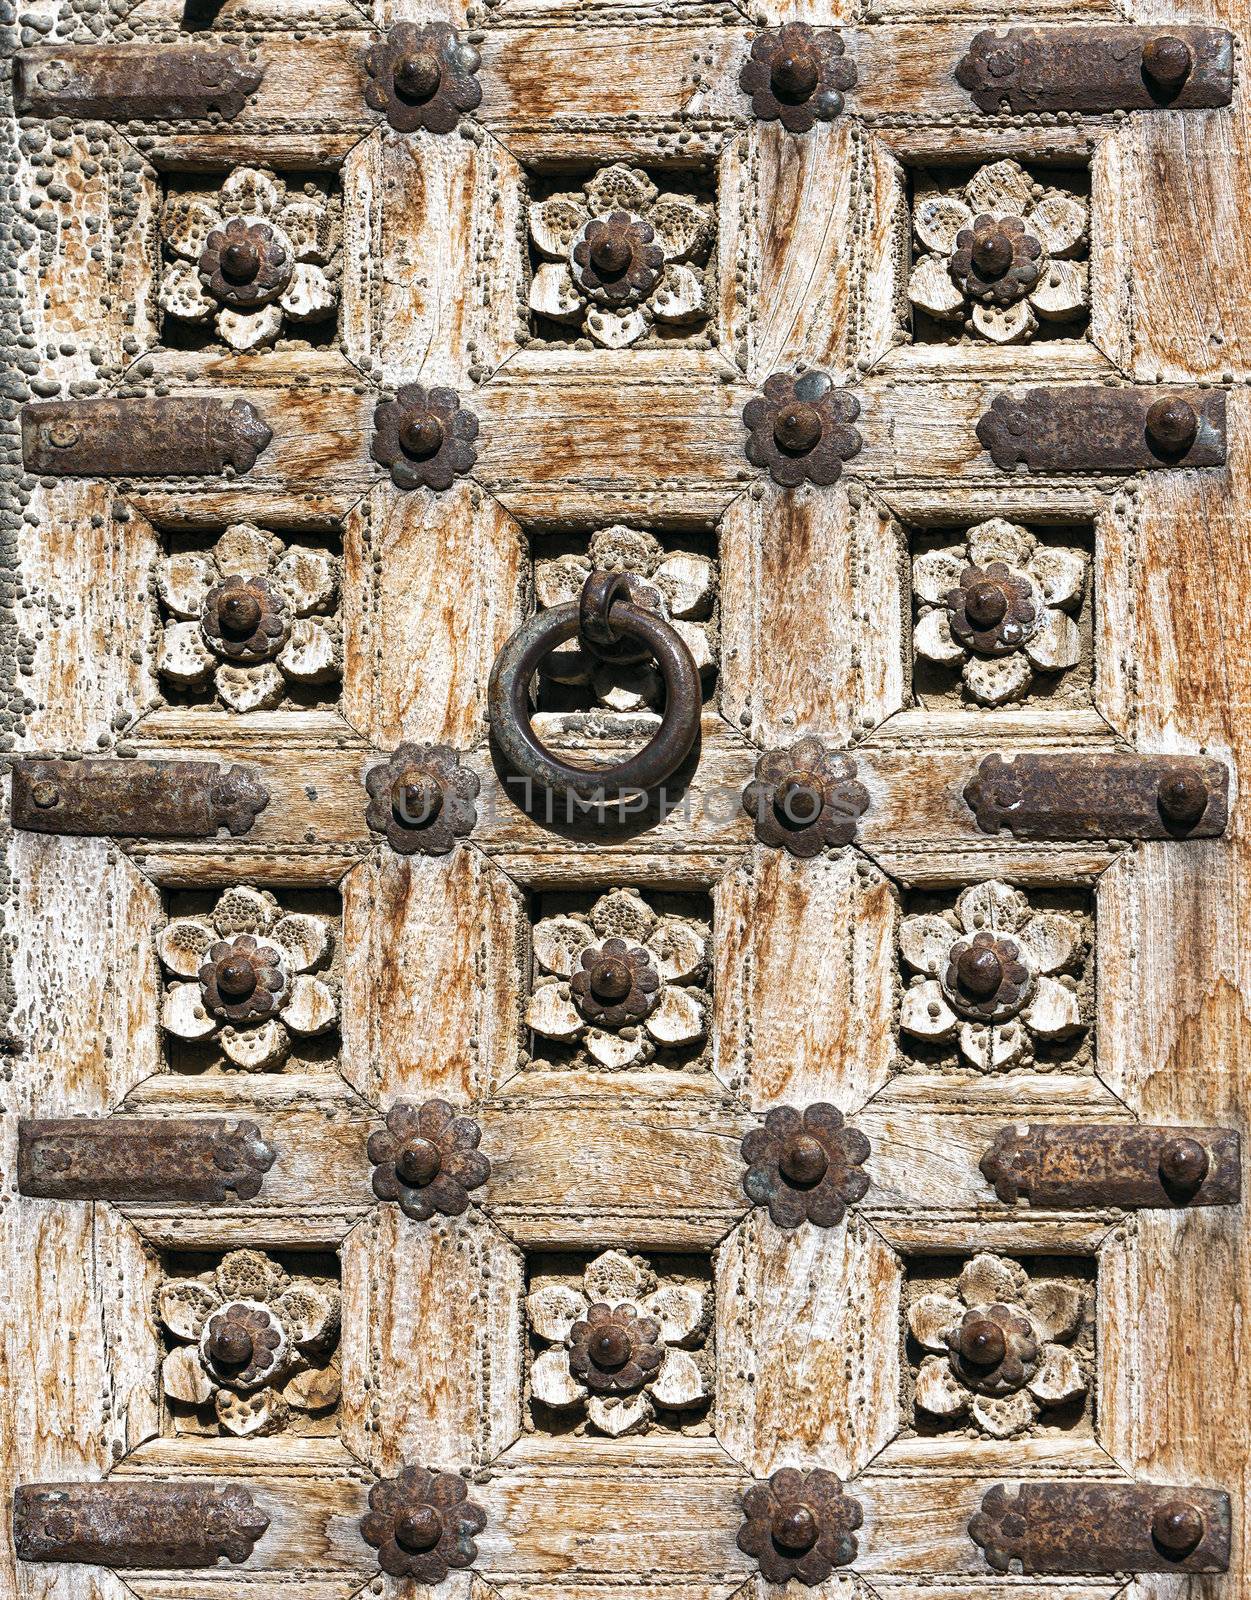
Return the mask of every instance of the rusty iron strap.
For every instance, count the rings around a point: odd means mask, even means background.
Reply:
[[[264,67],[249,61],[240,50],[191,45],[112,45],[39,46],[19,52],[14,60],[14,92],[19,113],[47,118],[64,117],[112,122],[163,120],[233,119],[262,81]]]
[[[969,1533],[994,1571],[1007,1572],[1018,1562],[1023,1574],[1107,1574],[1127,1572],[1222,1572],[1228,1569],[1231,1532],[1230,1497],[1226,1492],[1203,1488],[1176,1488],[1143,1483],[1032,1482],[1020,1484],[1014,1496],[1008,1485],[996,1484],[984,1496],[980,1510],[969,1521]]]
[[[80,1562],[126,1569],[190,1569],[216,1566],[223,1555],[236,1564],[246,1561],[271,1521],[243,1485],[205,1482],[109,1482],[20,1485],[14,1492],[14,1539],[19,1560],[35,1562]]]
[[[237,764],[226,770],[214,762],[189,761],[98,759],[64,760],[25,758],[12,763],[12,826],[18,830],[67,835],[149,838],[213,838],[223,826],[233,835],[247,833],[270,797],[251,769]]]
[[[229,465],[238,475],[249,472],[272,438],[272,432],[250,401],[194,396],[31,402],[21,412],[23,462],[28,471],[42,474],[88,476],[146,476],[221,475]]]
[[[1062,111],[1097,113],[1121,110],[1184,109],[1229,105],[1233,87],[1233,36],[1226,29],[1169,24],[1144,27],[1128,25],[1020,27],[978,32],[956,70],[955,77],[983,113],[996,114],[1004,110],[1016,115]]]
[[[1151,469],[1221,466],[1226,462],[1226,407],[1224,394],[1217,390],[1172,390],[1096,385],[1032,389],[998,394],[977,424],[976,435],[998,468],[1009,471],[1021,466],[1032,472],[1056,473],[1097,472],[1122,474]]]
[[[1241,1197],[1240,1138],[1235,1130],[1212,1127],[1175,1127],[1134,1124],[1054,1124],[1002,1127],[981,1159],[980,1169],[1003,1203],[1014,1204],[1023,1197],[1031,1206],[1157,1208],[1236,1204]]]
[[[581,602],[572,602],[538,613],[505,643],[494,662],[488,689],[488,707],[493,734],[510,767],[541,787],[558,792],[569,792],[590,803],[653,790],[673,774],[689,754],[699,733],[701,701],[700,674],[682,637],[656,613],[615,595],[626,582],[623,574],[592,573],[586,581]],[[624,637],[641,641],[655,658],[666,687],[666,710],[659,729],[639,753],[616,765],[599,769],[579,768],[552,755],[535,735],[530,719],[529,686],[535,670],[554,648],[577,634],[593,653]]]
[[[65,1200],[222,1203],[230,1195],[240,1201],[256,1197],[277,1153],[253,1121],[227,1122],[225,1118],[80,1117],[61,1119],[20,1119],[18,1126],[18,1192],[31,1197]]]
[[[994,834],[1005,828],[1017,838],[1045,840],[1113,839],[1182,839],[1215,837],[1224,833],[1228,819],[1229,771],[1222,762],[1210,758],[1107,753],[1021,753],[1009,758],[996,754],[985,757],[963,793],[982,833]]]

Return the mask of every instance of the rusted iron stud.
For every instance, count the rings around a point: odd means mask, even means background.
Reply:
[[[1085,472],[1126,474],[1140,470],[1221,466],[1226,462],[1226,403],[1223,391],[1195,389],[1162,393],[1157,387],[1076,386],[999,393],[976,425],[977,438],[1000,469],[1062,474]]]
[[[1005,111],[1016,115],[1062,111],[1096,113],[1123,110],[1180,109],[1229,105],[1233,86],[1233,39],[1227,29],[1170,25],[1166,27],[1129,25],[1029,27],[979,31],[956,69],[956,78],[982,112],[993,115]]]
[[[371,453],[375,461],[388,468],[393,482],[401,489],[426,488],[440,492],[449,489],[454,479],[470,471],[478,457],[474,442],[480,429],[474,412],[461,406],[455,390],[437,387],[428,390],[419,384],[401,385],[394,400],[380,402],[375,409]]]
[[[365,783],[369,798],[365,819],[370,829],[383,835],[396,853],[446,854],[471,831],[478,818],[474,802],[480,791],[480,779],[472,770],[462,765],[460,753],[446,744],[401,744],[389,759],[367,770]]]
[[[493,735],[509,767],[542,789],[574,795],[591,805],[655,790],[677,771],[692,749],[699,734],[702,694],[699,674],[689,648],[675,629],[648,607],[633,603],[628,575],[591,572],[583,588],[585,603],[571,602],[539,612],[507,641],[496,658],[488,687],[488,708]],[[578,634],[589,651],[599,653],[596,637],[640,641],[657,663],[666,688],[665,712],[660,727],[639,753],[609,768],[579,768],[556,757],[538,740],[531,723],[529,688],[534,673],[555,647]],[[582,632],[585,619],[599,617],[590,637]]]
[[[482,62],[478,50],[461,41],[455,29],[446,23],[418,24],[400,21],[364,53],[364,66],[369,79],[364,88],[366,104],[385,115],[390,126],[400,132],[424,131],[444,135],[454,130],[463,113],[474,110],[481,103],[482,91],[476,75]]]
[[[971,1540],[982,1549],[991,1569],[1005,1573],[1017,1562],[1023,1574],[1101,1574],[1152,1572],[1224,1572],[1229,1564],[1231,1515],[1229,1494],[1215,1489],[1166,1487],[1142,1483],[1083,1483],[1071,1482],[1023,1482],[1014,1494],[1009,1486],[997,1483],[987,1492],[968,1526]]]
[[[1179,839],[1219,837],[1227,827],[1229,772],[1224,763],[1207,757],[1153,756],[1111,751],[1107,753],[1022,753],[1009,758],[996,754],[985,757],[963,793],[981,831],[992,835],[1005,828],[1017,838],[1049,840],[1108,839]]]
[[[783,1584],[793,1579],[808,1587],[825,1582],[835,1568],[854,1561],[859,1545],[854,1533],[863,1523],[861,1502],[843,1492],[843,1486],[834,1475],[820,1468],[806,1472],[786,1467],[774,1473],[767,1482],[754,1483],[741,1497],[744,1520],[736,1538],[739,1549],[756,1559],[766,1582]]]
[[[776,372],[764,382],[762,394],[751,399],[744,408],[742,420],[750,433],[744,449],[750,464],[766,470],[775,482],[785,487],[794,487],[806,481],[823,486],[834,484],[841,475],[844,464],[861,450],[862,438],[853,424],[860,412],[859,401],[849,392],[834,387],[829,375],[815,368],[799,373]]]
[[[169,120],[234,119],[263,80],[264,66],[238,50],[197,44],[172,46],[145,44],[40,46],[18,52],[14,62],[14,91],[18,114],[111,122]]]
[[[469,1191],[481,1187],[490,1177],[490,1161],[478,1151],[482,1129],[472,1117],[456,1114],[451,1104],[434,1097],[418,1105],[398,1101],[386,1114],[385,1127],[372,1133],[366,1149],[374,1168],[371,1187],[380,1200],[397,1202],[406,1215],[422,1222],[437,1213],[451,1216],[464,1214],[469,1204]]]
[[[848,1206],[862,1199],[871,1182],[863,1166],[872,1150],[868,1138],[857,1129],[846,1126],[839,1110],[831,1104],[813,1103],[802,1111],[790,1106],[775,1107],[766,1116],[763,1127],[750,1129],[741,1140],[741,1155],[748,1168],[743,1177],[743,1189],[754,1204],[766,1207],[775,1226],[791,1230],[806,1221],[820,1227],[833,1227],[842,1221]]]
[[[1212,1127],[1171,1127],[1136,1124],[1095,1125],[1057,1123],[1002,1127],[981,1159],[980,1169],[1005,1205],[1023,1200],[1040,1207],[1087,1207],[1166,1208],[1235,1204],[1241,1197],[1240,1139],[1237,1131]]]
[[[218,476],[230,468],[237,474],[247,474],[272,440],[272,432],[251,402],[200,397],[170,396],[30,402],[21,411],[23,462],[28,472],[64,476],[139,477]]]
[[[226,769],[213,762],[109,759],[62,760],[23,757],[12,764],[12,824],[15,829],[50,834],[139,838],[213,838],[223,826],[233,835],[248,833],[270,796],[251,768],[236,765]]]
[[[478,1557],[473,1536],[484,1529],[488,1518],[481,1507],[468,1499],[466,1482],[459,1475],[417,1467],[406,1467],[395,1477],[377,1482],[369,1492],[369,1509],[359,1523],[363,1539],[377,1550],[380,1569],[392,1577],[407,1577],[432,1586],[443,1582],[451,1568],[469,1568]]]
[[[855,838],[859,818],[869,806],[869,792],[856,778],[856,763],[850,755],[828,749],[819,738],[810,736],[787,748],[765,752],[756,762],[754,780],[743,790],[743,809],[754,818],[756,838],[765,845],[783,848],[801,860],[816,856],[822,849],[847,845]]]
[[[844,110],[844,94],[857,83],[857,67],[845,54],[844,42],[837,29],[815,29],[802,22],[792,22],[757,35],[752,44],[750,57],[740,70],[740,89],[751,98],[752,114],[761,121],[779,121],[788,132],[802,134],[811,129],[817,121],[830,121]]]
[[[18,1191],[32,1197],[66,1200],[221,1203],[229,1197],[241,1202],[255,1197],[278,1152],[253,1121],[229,1122],[222,1118],[83,1117],[62,1119],[21,1119],[18,1124]]]
[[[237,1564],[247,1561],[271,1522],[244,1485],[197,1482],[107,1482],[20,1485],[14,1492],[14,1539],[19,1560],[34,1562],[77,1562],[123,1569],[196,1569],[216,1566],[223,1556]]]

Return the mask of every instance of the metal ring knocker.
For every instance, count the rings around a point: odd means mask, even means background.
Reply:
[[[569,602],[536,614],[507,641],[495,660],[487,694],[492,731],[510,766],[539,785],[589,801],[654,789],[675,772],[693,748],[699,729],[702,694],[698,669],[684,640],[661,616],[631,600],[631,579],[624,573],[596,571],[587,576],[579,602]],[[555,757],[538,739],[531,724],[529,684],[541,661],[559,645],[577,635],[586,649],[606,660],[619,662],[643,659],[648,653],[655,659],[666,687],[666,706],[660,727],[640,752],[615,766],[599,769],[574,766]]]

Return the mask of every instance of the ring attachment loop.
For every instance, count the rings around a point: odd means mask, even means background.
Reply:
[[[598,572],[589,574],[579,600],[548,609],[531,618],[504,644],[493,666],[488,692],[489,717],[494,736],[510,767],[539,785],[592,803],[657,788],[678,769],[693,747],[699,731],[702,696],[699,673],[685,640],[658,612],[636,602],[635,580],[630,574]],[[543,745],[533,730],[529,694],[530,681],[542,661],[559,645],[576,636],[592,651],[614,661],[653,657],[666,687],[666,704],[660,727],[639,753],[607,768],[585,768],[560,760]],[[624,645],[630,654],[614,653]]]

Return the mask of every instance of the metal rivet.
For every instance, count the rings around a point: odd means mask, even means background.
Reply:
[[[208,1343],[208,1352],[214,1362],[221,1366],[231,1368],[243,1368],[251,1361],[254,1353],[253,1342],[246,1329],[238,1324],[227,1321],[212,1329]]]
[[[1208,1172],[1210,1163],[1207,1150],[1197,1141],[1191,1138],[1178,1136],[1167,1141],[1161,1149],[1159,1160],[1159,1171],[1164,1182],[1180,1189],[1195,1189],[1202,1183]]]
[[[443,1532],[442,1518],[433,1506],[419,1506],[404,1512],[395,1520],[395,1540],[404,1548],[413,1552],[423,1552],[431,1549],[439,1542]]]
[[[960,1353],[966,1360],[975,1365],[987,1368],[997,1366],[1004,1359],[1006,1352],[1006,1340],[1003,1329],[996,1323],[986,1317],[966,1322],[961,1328],[958,1339]]]
[[[261,619],[262,609],[258,598],[248,590],[233,590],[222,597],[219,607],[219,620],[225,630],[237,635],[248,635],[255,631]]]
[[[774,426],[774,439],[781,449],[802,455],[812,450],[821,439],[822,427],[820,414],[815,407],[801,402],[795,402],[783,408],[777,415]]]
[[[80,435],[76,425],[67,419],[61,419],[51,423],[47,430],[47,437],[53,446],[60,448],[71,448],[78,442]]]
[[[779,1161],[779,1167],[784,1176],[793,1183],[802,1186],[815,1185],[823,1178],[828,1168],[828,1157],[822,1144],[813,1136],[800,1134],[793,1138],[784,1146]]]
[[[810,773],[797,772],[790,775],[775,792],[774,809],[780,821],[787,825],[800,828],[810,826],[821,814],[824,804],[824,792],[818,780]]]
[[[1001,277],[1013,263],[1014,253],[1013,242],[1003,228],[993,224],[975,231],[971,251],[973,263],[984,278],[993,279]]]
[[[778,56],[772,68],[770,76],[771,87],[778,98],[794,103],[801,102],[809,98],[817,86],[820,76],[819,62],[814,51],[807,49],[788,49]]]
[[[1003,980],[1003,968],[999,955],[991,948],[969,945],[961,954],[957,963],[957,980],[961,989],[974,998],[982,999],[993,995],[999,988]]]
[[[1193,407],[1181,396],[1167,396],[1155,401],[1148,410],[1146,418],[1146,432],[1149,440],[1160,451],[1171,454],[1182,454],[1193,445],[1198,432],[1198,417]]]
[[[1202,1513],[1190,1502],[1175,1500],[1161,1505],[1155,1512],[1152,1523],[1152,1534],[1157,1544],[1170,1554],[1183,1556],[1195,1548],[1203,1537],[1205,1525]]]
[[[444,795],[442,787],[433,774],[421,773],[403,776],[392,788],[392,810],[398,820],[408,826],[419,827],[434,821],[441,811]]]
[[[404,1144],[397,1153],[395,1163],[397,1175],[406,1183],[416,1186],[424,1186],[431,1182],[440,1170],[442,1163],[441,1151],[433,1141],[418,1137]]]
[[[1173,89],[1179,88],[1189,76],[1193,65],[1193,54],[1188,44],[1182,39],[1174,35],[1162,34],[1149,40],[1143,50],[1143,67],[1146,74],[1152,81],[1164,88]]]
[[[992,629],[1002,621],[1008,611],[1009,599],[1002,586],[990,579],[982,579],[971,584],[965,593],[965,606],[966,615],[980,631]]]
[[[399,429],[399,442],[406,453],[418,459],[426,459],[436,454],[442,446],[444,437],[442,426],[438,418],[427,413],[406,418]]]
[[[819,1531],[817,1520],[807,1505],[791,1503],[778,1506],[771,1521],[771,1535],[776,1544],[784,1550],[800,1553],[810,1550],[816,1543]]]
[[[440,64],[433,54],[426,52],[402,57],[396,65],[394,72],[394,84],[398,93],[408,99],[419,102],[429,100],[438,90],[442,75]]]
[[[599,1326],[587,1342],[594,1365],[612,1371],[624,1366],[632,1352],[630,1337],[621,1326],[612,1321]]]
[[[219,258],[222,273],[230,282],[241,284],[249,283],[256,277],[260,267],[260,254],[255,244],[250,239],[236,239],[224,247]]]
[[[633,970],[626,959],[605,954],[596,962],[590,973],[590,989],[598,1000],[612,1002],[623,1000],[629,994],[633,981]]]
[[[252,963],[246,956],[238,955],[227,958],[218,967],[216,977],[219,991],[234,999],[244,999],[255,991],[257,984],[257,973]]]
[[[1192,769],[1178,769],[1163,776],[1159,782],[1157,800],[1160,811],[1166,819],[1180,825],[1192,825],[1202,817],[1208,802],[1208,788],[1199,773]]]
[[[61,802],[61,792],[57,785],[47,780],[35,782],[31,790],[31,797],[35,806],[40,809],[51,809]]]
[[[616,278],[626,271],[633,258],[633,252],[629,238],[625,234],[615,231],[606,231],[598,236],[590,247],[590,259],[599,274],[607,278]]]

